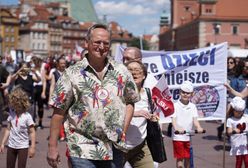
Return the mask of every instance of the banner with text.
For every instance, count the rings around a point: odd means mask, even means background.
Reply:
[[[195,87],[193,96],[191,102],[195,103],[197,107],[200,120],[212,120],[225,119],[226,111],[226,89],[223,84],[226,82],[227,78],[227,43],[223,43],[216,45],[212,46],[198,49],[183,51],[142,51],[142,62],[147,66],[148,72],[158,79],[162,76],[168,84],[174,100],[179,100],[179,87],[185,80],[189,80],[193,83]],[[121,62],[122,60],[122,55],[124,48],[120,46],[116,54],[115,60]],[[164,118],[161,114],[161,122],[169,122],[170,118]]]

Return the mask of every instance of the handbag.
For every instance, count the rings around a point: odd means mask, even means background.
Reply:
[[[152,157],[155,162],[161,163],[167,160],[167,158],[164,143],[162,135],[162,132],[159,125],[158,121],[155,122],[150,120],[147,120],[147,135],[146,139],[148,147],[151,153]],[[152,114],[153,114],[154,109],[154,105],[152,101],[151,93],[149,88],[145,88],[148,98],[149,107]]]

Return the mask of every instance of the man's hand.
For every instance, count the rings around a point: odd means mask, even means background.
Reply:
[[[49,150],[47,154],[47,161],[49,165],[53,168],[57,168],[60,163],[60,158],[57,148],[53,148],[49,147]]]
[[[65,111],[61,110],[63,109],[54,108],[53,116],[52,117],[50,127],[50,135],[48,147],[47,160],[49,165],[54,168],[58,168],[57,167],[60,162],[60,157],[58,151],[58,142],[60,127],[64,118]]]

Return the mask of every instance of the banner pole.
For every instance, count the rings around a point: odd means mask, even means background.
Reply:
[[[224,135],[223,144],[223,168],[225,168],[225,158],[226,144],[226,119],[224,122],[224,130],[223,135],[224,133],[223,137]]]
[[[226,137],[227,139],[226,133],[227,129],[226,128],[227,123],[227,119],[229,115],[229,109],[230,107],[228,103],[227,102],[226,110],[226,114],[224,124],[224,130],[223,128],[224,132],[223,131],[224,136],[223,149],[223,168],[225,168],[225,159],[226,145]]]

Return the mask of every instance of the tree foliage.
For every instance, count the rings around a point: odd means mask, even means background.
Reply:
[[[129,46],[136,47],[140,49],[141,49],[140,44],[140,38],[136,37],[134,38],[133,38],[131,42],[130,41]],[[143,50],[149,50],[149,46],[147,41],[143,39],[142,38]]]

